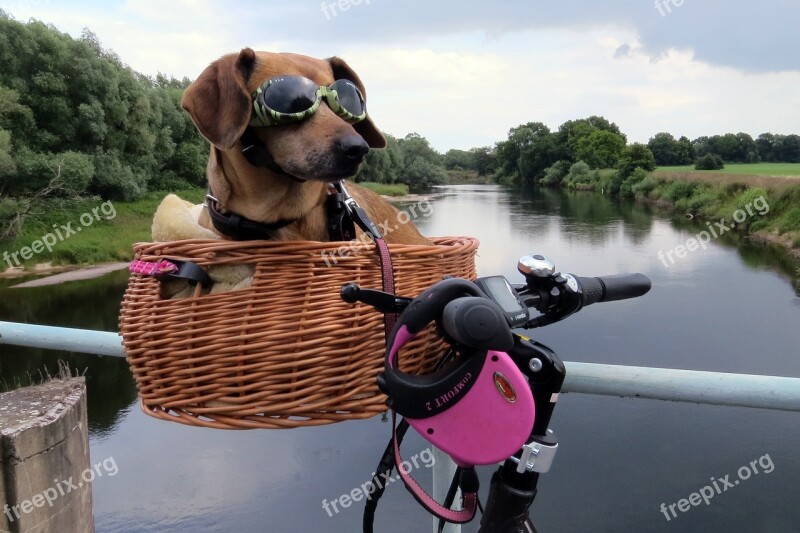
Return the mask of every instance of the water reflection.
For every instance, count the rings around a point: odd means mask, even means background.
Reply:
[[[704,227],[632,202],[618,203],[600,195],[545,190],[521,191],[492,186],[447,187],[433,202],[433,215],[416,220],[427,235],[474,235],[482,241],[477,264],[482,274],[500,273],[517,280],[516,261],[521,254],[537,251],[551,256],[560,268],[586,276],[638,270],[651,276],[655,288],[643,299],[594,307],[562,323],[534,332],[536,339],[553,347],[566,360],[795,376],[800,376],[800,301],[785,279],[797,272],[784,253],[742,242],[730,234],[666,269],[656,254],[681,244]],[[87,368],[93,458],[115,457],[120,475],[97,480],[93,491],[98,532],[295,531],[359,532],[362,503],[329,517],[320,505],[363,484],[373,472],[390,430],[380,419],[287,431],[228,432],[191,428],[147,418],[133,404],[136,394],[124,360],[21,349],[0,346],[0,373],[9,384],[43,368],[55,369],[57,357],[65,358],[75,368]],[[652,532],[697,531],[793,531],[800,522],[800,508],[792,504],[800,471],[796,414],[573,395],[561,399],[553,424],[562,444],[552,472],[544,477],[534,509],[540,531]],[[122,272],[101,279],[39,289],[13,290],[0,288],[0,319],[114,331],[126,274]],[[721,477],[765,453],[771,453],[775,469],[668,523],[658,509],[661,502],[672,503],[705,485],[711,476]],[[392,483],[379,509],[376,532],[430,531],[430,521],[399,483]],[[407,437],[408,455],[427,446],[415,435]],[[485,496],[492,468],[480,469]],[[427,487],[430,471],[416,473]],[[477,531],[474,523],[462,531]]]
[[[124,359],[0,345],[0,391],[41,381],[44,376],[58,374],[59,359],[66,361],[73,372],[86,376],[88,391],[88,407],[90,431],[100,437],[113,431],[121,417],[136,399],[136,390],[127,364]],[[0,320],[7,321],[116,332],[120,301],[128,278],[127,271],[113,273],[98,279],[79,281],[53,286],[20,289],[0,288]]]

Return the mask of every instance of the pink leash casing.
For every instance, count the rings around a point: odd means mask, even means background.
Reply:
[[[504,460],[518,451],[527,441],[531,433],[535,416],[535,406],[527,380],[508,355],[503,352],[489,351],[482,369],[472,388],[454,405],[445,411],[426,419],[408,419],[409,425],[435,446],[452,457],[455,463],[462,467],[493,464]]]

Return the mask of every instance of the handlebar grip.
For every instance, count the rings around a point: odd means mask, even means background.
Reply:
[[[599,302],[607,302],[639,297],[650,291],[652,285],[650,280],[642,274],[622,274],[598,277],[576,277],[583,290],[583,306]]]

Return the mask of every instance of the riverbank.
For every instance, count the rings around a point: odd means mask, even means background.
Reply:
[[[712,229],[716,227],[752,238],[756,242],[782,245],[795,259],[800,259],[800,181],[797,177],[754,175],[718,172],[664,171],[646,172],[638,168],[632,175],[621,181],[616,171],[592,171],[584,173],[576,178],[568,174],[556,183],[545,184],[571,188],[577,190],[594,191],[633,199],[639,202],[650,203],[684,216],[706,222]]]
[[[133,258],[132,244],[150,240],[152,219],[158,205],[169,192],[155,191],[149,193],[142,199],[135,202],[105,202],[98,198],[84,198],[67,202],[63,200],[42,205],[25,220],[21,233],[12,241],[0,242],[0,277],[19,277],[29,275],[47,274],[74,269],[80,266],[127,262]],[[180,197],[199,204],[204,198],[205,190],[199,188],[176,192]]]
[[[84,269],[88,265],[98,265],[102,266],[124,264],[133,258],[132,244],[151,240],[151,227],[153,215],[161,201],[170,192],[164,191],[149,192],[142,200],[134,202],[104,202],[98,198],[92,198],[43,206],[25,221],[22,231],[14,241],[0,243],[0,279],[14,279],[30,276],[46,276],[65,272],[69,275],[82,275],[74,272],[91,272],[91,267]],[[414,203],[430,201],[432,194],[409,194],[408,186],[403,184],[374,184],[362,184],[394,203]],[[202,203],[206,190],[198,188],[175,192],[179,197],[194,203]]]
[[[730,180],[728,176],[716,182],[703,176],[694,176],[687,178],[664,177],[654,174],[632,183],[623,184],[621,194],[634,197],[638,201],[656,203],[687,217],[692,218],[748,236],[758,242],[782,245],[795,258],[800,259],[800,183],[787,183],[791,178],[771,178],[763,176],[740,176],[735,180]]]

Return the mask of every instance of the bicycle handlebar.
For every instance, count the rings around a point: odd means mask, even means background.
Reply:
[[[624,274],[596,277],[576,277],[583,291],[583,306],[587,306],[595,303],[615,301],[639,297],[647,293],[652,286],[651,282],[645,275],[638,274]]]

